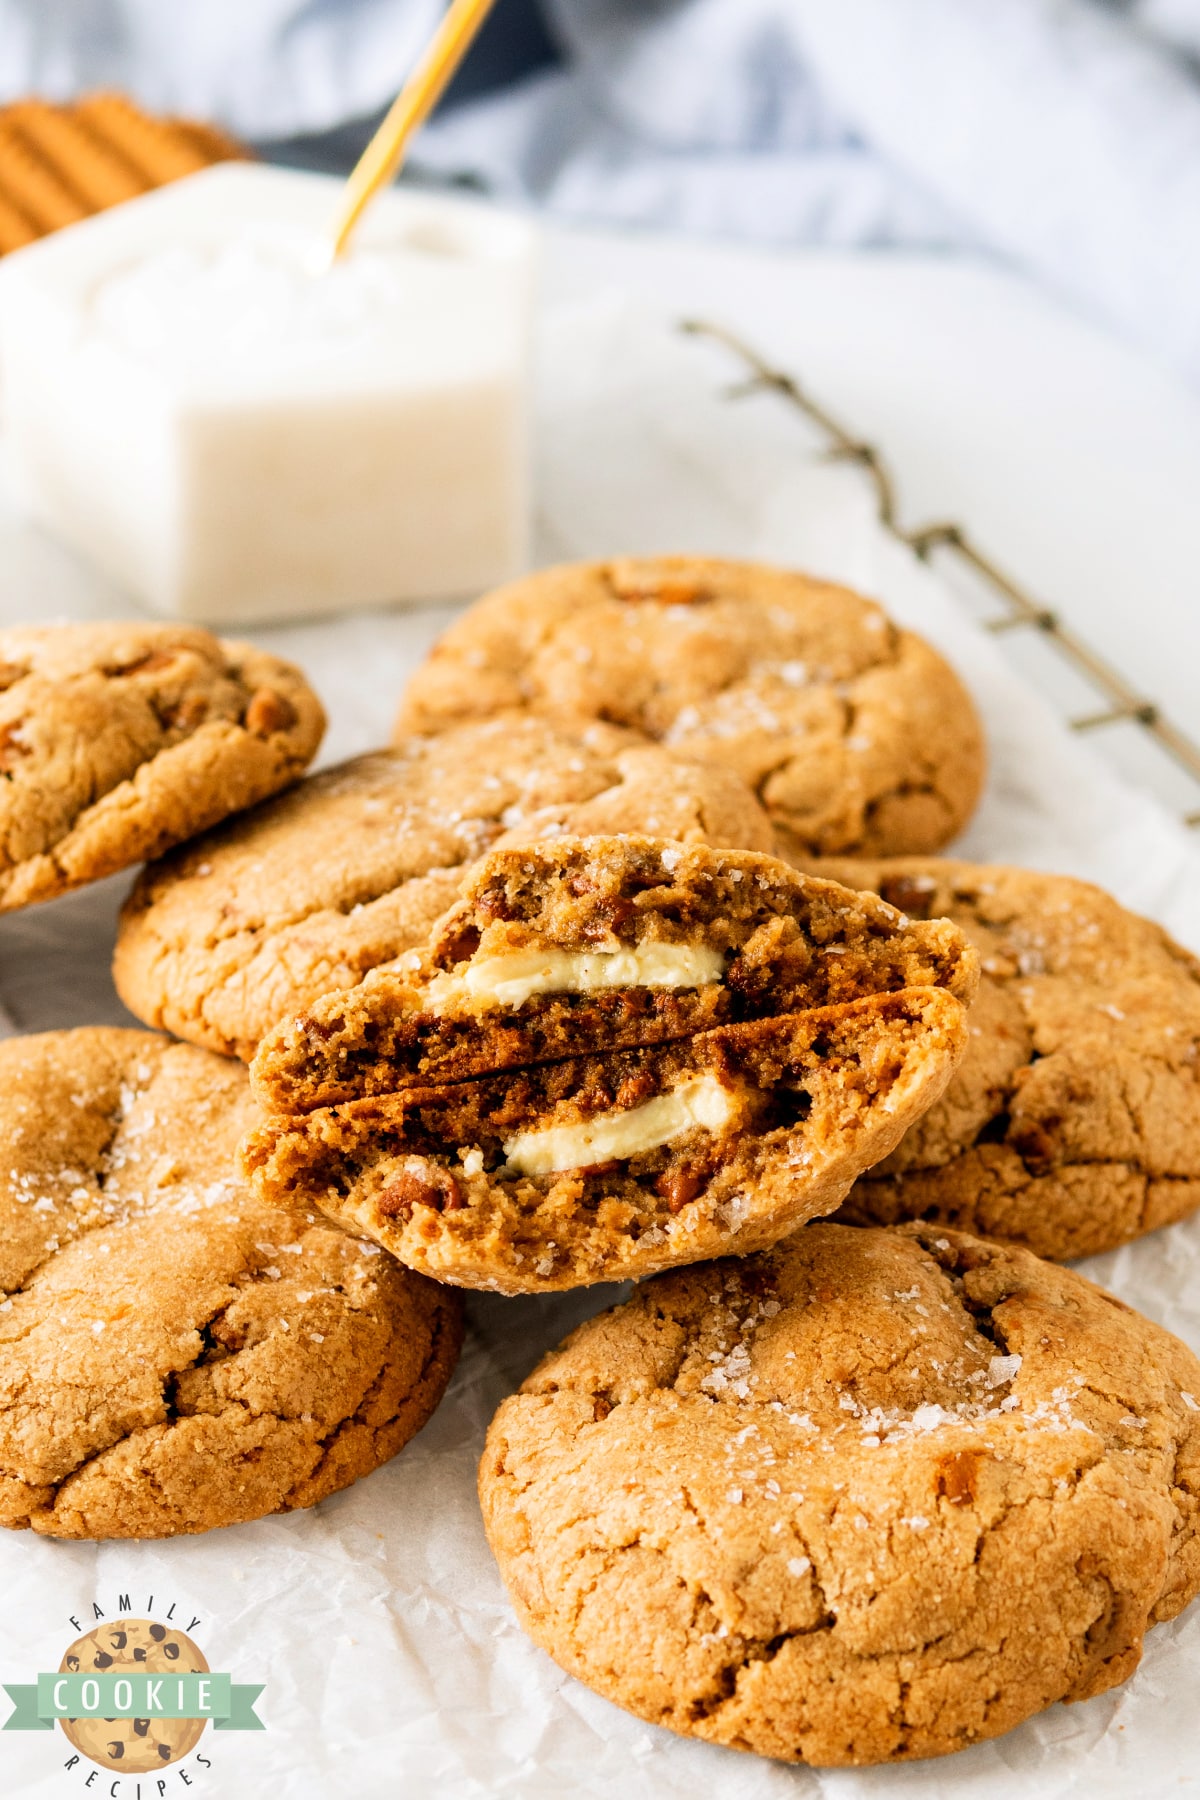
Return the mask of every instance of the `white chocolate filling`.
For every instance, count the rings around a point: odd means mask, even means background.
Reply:
[[[667,1093],[626,1111],[601,1114],[584,1123],[523,1132],[505,1141],[503,1147],[507,1159],[506,1172],[535,1176],[630,1157],[657,1147],[695,1127],[717,1132],[735,1114],[735,1096],[710,1074],[686,1080]]]
[[[577,952],[548,947],[475,958],[462,969],[435,977],[427,989],[426,1004],[436,1015],[462,1004],[518,1008],[533,996],[551,993],[581,993],[632,986],[674,989],[699,987],[720,980],[725,961],[721,951],[706,946],[652,942],[616,951]]]

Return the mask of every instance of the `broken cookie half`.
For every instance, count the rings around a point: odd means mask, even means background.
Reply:
[[[718,1026],[839,1004],[905,988],[938,987],[969,1001],[977,983],[977,959],[958,927],[941,918],[912,923],[883,899],[806,875],[767,855],[635,836],[565,838],[493,852],[475,865],[423,950],[372,974],[356,989],[329,994],[266,1038],[251,1068],[258,1101],[270,1112],[297,1113],[408,1087],[434,1085],[596,1052],[666,1043]]]
[[[269,1038],[254,1066],[260,1098],[277,1110],[242,1146],[246,1169],[264,1198],[310,1202],[379,1242],[409,1266],[449,1282],[513,1293],[568,1288],[760,1248],[837,1205],[857,1175],[879,1161],[943,1091],[966,1043],[965,1008],[975,981],[974,957],[955,927],[932,921],[911,927],[892,908],[759,856],[640,839],[590,839],[492,854],[469,879],[459,904],[437,925],[411,985],[377,979]]]

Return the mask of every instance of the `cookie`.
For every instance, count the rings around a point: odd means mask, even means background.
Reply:
[[[459,1081],[502,1069],[672,1041],[719,1025],[837,1004],[907,987],[941,986],[968,1002],[976,988],[977,960],[956,928],[945,921],[899,928],[899,915],[888,905],[799,874],[772,857],[631,836],[569,838],[488,853],[464,878],[459,897],[435,926],[428,946],[405,959],[410,966],[375,972],[353,991],[328,994],[304,1014],[279,1026],[261,1045],[250,1071],[257,1098],[271,1112],[303,1112],[401,1088]]]
[[[316,1205],[375,1239],[408,1265],[445,1281],[511,1293],[545,1291],[640,1275],[736,1250],[755,1251],[838,1204],[856,1175],[877,1162],[943,1090],[967,1036],[962,1001],[974,989],[974,960],[954,928],[902,928],[894,912],[831,884],[807,881],[773,859],[644,840],[585,839],[492,854],[433,939],[451,966],[431,976],[407,1017],[372,1031],[370,996],[341,1036],[362,1049],[357,1063],[338,1052],[340,996],[263,1048],[254,1073],[267,1098],[356,1090],[360,1097],[267,1121],[244,1144],[244,1165],[263,1196]],[[549,966],[550,976],[583,991],[526,991]],[[496,971],[489,1004],[475,1012],[471,973],[487,992]],[[637,974],[682,985],[638,986]],[[607,972],[627,982],[605,988]]]
[[[906,860],[888,863],[811,865],[834,878],[878,891],[912,918],[947,916],[960,926],[982,955],[982,980],[972,1012],[970,1046],[943,1099],[915,1126],[889,1159],[855,1187],[843,1216],[858,1221],[935,1220],[1022,1244],[1057,1261],[1099,1253],[1186,1216],[1200,1206],[1200,964],[1156,925],[1128,912],[1099,888],[1066,877],[988,865]]]
[[[150,116],[121,95],[99,93],[65,106],[29,98],[0,107],[0,254],[23,246],[53,231],[215,163],[246,156],[247,152],[217,129],[202,123]]]
[[[615,728],[597,724],[564,731],[534,717],[493,719],[358,758],[310,779],[280,799],[177,851],[143,873],[122,913],[113,976],[124,1003],[142,1020],[209,1048],[248,1060],[270,1028],[331,990],[353,988],[368,972],[423,942],[432,923],[454,899],[463,869],[498,841],[559,833],[637,831],[761,850],[772,847],[772,827],[734,773],[684,761]]]
[[[278,791],[298,777],[319,745],[325,719],[318,700],[296,668],[245,643],[224,641],[191,626],[107,623],[0,629],[0,911],[47,899],[145,860]]]
[[[641,1718],[714,1743],[817,1766],[883,1763],[941,1755],[1001,1734],[1053,1702],[1097,1695],[1133,1673],[1149,1625],[1175,1616],[1200,1589],[1200,1363],[1184,1344],[1078,1276],[1024,1252],[935,1227],[854,1229],[825,1222],[807,1227],[769,1254],[664,1276],[574,1332],[497,1411],[481,1463],[480,1491],[487,1533],[523,1628],[571,1674]]]
[[[985,771],[981,726],[970,699],[952,670],[924,640],[895,626],[878,606],[845,589],[763,565],[680,557],[555,567],[506,586],[476,604],[450,628],[409,682],[397,729],[428,730],[518,705],[557,719],[600,718],[635,728],[657,741],[737,771],[755,791],[776,824],[786,853],[885,854],[934,851],[954,836],[975,809]]]
[[[7,1040],[0,1052],[0,1524],[64,1538],[138,1538],[197,1532],[315,1503],[373,1470],[399,1450],[433,1412],[454,1368],[463,1329],[456,1297],[403,1269],[376,1249],[301,1208],[269,1204],[252,1196],[236,1172],[235,1144],[254,1118],[245,1072],[239,1065],[144,1032],[97,1028]]]
[[[60,1661],[59,1673],[170,1674],[210,1672],[207,1660],[187,1634],[155,1621],[123,1617],[92,1629],[74,1641]],[[61,1718],[59,1724],[69,1742],[92,1761],[129,1777],[163,1768],[186,1757],[199,1742],[207,1723],[206,1719],[162,1718],[105,1719],[97,1717]]]

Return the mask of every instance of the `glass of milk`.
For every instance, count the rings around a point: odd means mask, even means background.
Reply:
[[[397,188],[379,197],[344,257],[331,265],[327,235],[340,184],[324,177],[234,162],[215,167],[64,230],[6,258],[0,268],[0,389],[17,474],[37,516],[156,612],[219,624],[295,617],[384,602],[470,595],[520,572],[526,562],[529,525],[529,356],[536,237],[526,222],[471,203]]]

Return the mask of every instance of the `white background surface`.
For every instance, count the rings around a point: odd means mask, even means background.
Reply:
[[[872,589],[944,647],[966,676],[986,716],[994,763],[988,795],[964,845],[971,854],[1090,873],[1200,947],[1200,856],[1168,813],[1112,777],[1056,721],[928,573],[875,532],[858,477],[811,461],[791,422],[766,398],[731,409],[718,399],[725,366],[714,351],[678,341],[660,317],[603,298],[623,286],[666,306],[715,312],[794,366],[891,451],[915,515],[955,508],[1152,689],[1195,707],[1194,673],[1181,668],[1200,525],[1183,501],[1200,459],[1200,414],[1152,370],[1041,305],[1007,279],[966,268],[674,250],[583,237],[552,247],[541,379],[538,483],[542,555],[681,547],[739,550],[809,564]],[[470,1344],[448,1399],[425,1432],[386,1469],[311,1512],[165,1544],[64,1545],[16,1536],[0,1540],[0,1580],[6,1599],[0,1680],[23,1681],[56,1664],[93,1597],[111,1616],[119,1591],[160,1617],[173,1600],[215,1668],[266,1684],[261,1737],[204,1734],[211,1771],[184,1764],[195,1792],[222,1797],[590,1795],[602,1800],[848,1796],[1116,1796],[1187,1792],[1197,1766],[1194,1697],[1200,1677],[1200,1606],[1151,1637],[1143,1667],[1128,1687],[1073,1709],[1056,1708],[1003,1739],[941,1763],[821,1776],[682,1741],[630,1719],[563,1676],[517,1632],[483,1539],[472,1484],[484,1427],[497,1402],[568,1325],[606,1300],[598,1290],[544,1302],[472,1298]],[[120,881],[0,922],[0,997],[24,1029],[119,1017],[106,972]],[[347,754],[384,739],[401,682],[448,612],[435,608],[255,633],[304,660],[332,709],[328,755]],[[1160,1234],[1096,1265],[1092,1272],[1200,1347],[1200,1222]],[[0,506],[0,618],[128,611]],[[66,1743],[56,1734],[0,1737],[0,1791],[36,1797],[110,1790],[62,1769]],[[1169,533],[1148,577],[1143,546],[1166,522]],[[174,1769],[166,1792],[187,1793]]]

